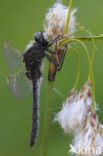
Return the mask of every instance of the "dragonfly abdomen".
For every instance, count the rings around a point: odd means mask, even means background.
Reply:
[[[40,78],[39,78],[34,82],[32,82],[33,86],[33,97],[32,112],[32,127],[30,141],[30,147],[31,147],[35,144],[36,136],[38,135],[39,121],[39,92],[40,82]]]

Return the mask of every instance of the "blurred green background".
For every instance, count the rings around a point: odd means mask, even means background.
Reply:
[[[31,127],[32,97],[31,95],[22,101],[17,101],[9,92],[6,83],[6,78],[10,73],[8,69],[4,58],[3,47],[4,42],[7,41],[16,48],[24,51],[27,43],[33,39],[33,34],[43,29],[43,21],[48,8],[49,8],[54,4],[55,0],[17,0],[0,0],[0,156],[40,156],[41,143],[42,139],[43,126],[44,122],[45,109],[47,90],[48,61],[45,59],[44,78],[44,83],[41,90],[40,103],[40,127],[39,134],[37,139],[36,144],[32,149],[29,146],[29,140]],[[55,91],[52,100],[52,109],[51,113],[52,117],[50,124],[49,137],[47,151],[47,156],[68,156],[69,145],[71,142],[71,136],[65,134],[58,124],[53,122],[54,114],[59,111],[66,96],[74,85],[77,67],[77,62],[76,58],[74,54],[67,54],[63,67],[61,72],[57,73],[55,84],[55,88],[59,90],[64,96],[59,96]],[[77,22],[82,26],[84,26],[96,35],[99,34],[103,34],[103,0],[73,0],[73,8],[78,8],[78,12],[76,14],[77,18]],[[96,41],[97,50],[96,50],[94,66],[93,66],[95,78],[96,100],[99,105],[100,109],[98,112],[101,122],[103,122],[103,60],[103,40],[99,41]],[[80,47],[78,47],[81,55],[81,73],[78,88],[79,90],[87,79],[88,69],[87,60],[83,51]],[[68,0],[64,0],[63,3],[68,5]]]

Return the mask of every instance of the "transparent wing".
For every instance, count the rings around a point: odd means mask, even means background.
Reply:
[[[8,88],[11,93],[16,99],[21,100],[25,98],[27,96],[32,92],[32,87],[30,82],[27,78],[25,74],[25,70],[21,70],[19,73],[10,75],[10,77],[9,75],[7,80]]]
[[[4,45],[4,53],[6,61],[8,65],[9,70],[12,72],[14,72],[19,66],[23,65],[23,54],[18,50],[13,49],[11,45],[10,44],[6,42]]]

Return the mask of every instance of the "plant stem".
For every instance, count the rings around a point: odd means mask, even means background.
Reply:
[[[92,41],[92,37],[95,39],[93,40],[103,40],[103,36],[92,36],[93,37],[88,36],[83,36],[79,37],[75,37],[72,39],[76,39],[79,40],[83,42],[88,41]],[[60,45],[64,40],[65,42],[65,39],[61,39],[59,42]],[[70,35],[69,37],[66,39],[70,39]],[[67,36],[66,35],[66,37],[67,37]]]
[[[72,5],[72,0],[70,0],[68,13],[67,19],[66,23],[65,30],[64,34],[67,34],[69,26],[70,18]]]
[[[95,39],[100,39],[96,37],[102,37],[103,39],[103,36],[99,36],[93,36],[91,32],[86,29],[82,28],[76,31],[72,34],[71,35],[75,34],[79,32],[85,32],[89,34],[90,36],[89,35],[88,39],[91,39],[92,43],[92,59],[91,60],[93,65],[94,60],[95,52],[94,44],[95,46],[94,42],[94,37],[95,37]],[[82,41],[84,37],[81,37]],[[75,38],[73,39],[77,39],[79,38]],[[86,40],[86,37],[85,38]]]
[[[48,139],[49,130],[51,115],[51,108],[52,100],[53,88],[54,82],[49,81],[48,86],[49,84],[48,89],[47,97],[46,106],[45,112],[44,123],[43,136],[42,143],[41,152],[41,156],[46,156],[47,155],[47,151]]]
[[[75,48],[70,47],[69,50],[73,50],[77,57],[78,61],[78,69],[75,83],[74,88],[75,90],[77,87],[80,75],[80,56],[78,50]]]
[[[92,62],[90,58],[90,56],[88,50],[86,46],[82,41],[75,39],[68,39],[70,40],[66,40],[61,43],[60,46],[66,45],[68,42],[77,42],[81,44],[85,50],[88,60],[89,64],[89,78],[92,84],[92,108],[94,111],[94,101],[95,97],[94,99],[95,94],[94,87],[94,79],[92,66]]]
[[[81,37],[74,37],[74,39],[77,39],[83,41],[91,41],[93,39],[89,36],[85,36]],[[103,39],[103,36],[94,36],[92,37],[96,40],[100,40]]]

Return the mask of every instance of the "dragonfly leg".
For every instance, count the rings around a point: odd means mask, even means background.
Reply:
[[[63,52],[62,57],[60,61],[60,65],[57,70],[58,71],[60,71],[62,67],[66,53],[67,52]]]
[[[68,48],[64,49],[63,48],[62,56],[61,54],[60,59],[57,53],[57,42],[59,37],[55,38],[48,46],[49,47],[53,45],[55,42],[55,51],[53,51],[49,49],[47,49],[47,52],[52,53],[50,54],[55,54],[56,55],[55,59],[57,60],[52,59],[48,54],[46,54],[47,59],[51,62],[57,66],[58,66],[57,71],[60,71],[62,67],[64,60],[67,49]]]
[[[54,43],[58,41],[59,37],[60,36],[57,37],[53,40],[51,42],[47,47],[47,48],[51,47]]]
[[[49,61],[56,65],[56,66],[60,66],[60,64],[58,63],[47,54],[45,54],[45,55]]]
[[[56,54],[56,52],[49,49],[45,50],[51,54]]]

